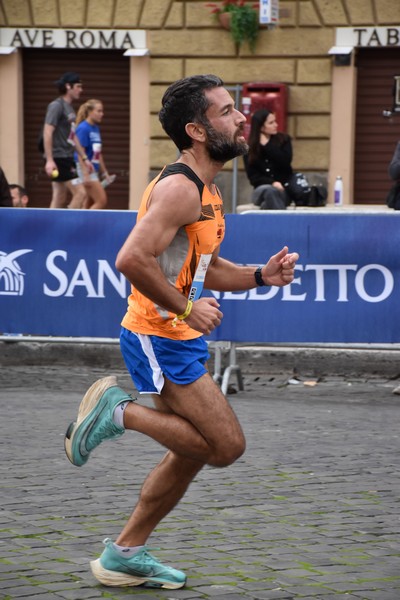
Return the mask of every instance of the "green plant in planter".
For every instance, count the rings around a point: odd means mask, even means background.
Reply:
[[[223,14],[230,20],[229,26],[225,25],[231,32],[232,37],[236,43],[240,46],[244,41],[248,42],[251,52],[254,52],[259,30],[258,11],[258,4],[251,4],[242,0],[224,0],[220,5],[210,3],[205,6],[212,8],[211,12],[217,16],[221,23],[223,23]]]

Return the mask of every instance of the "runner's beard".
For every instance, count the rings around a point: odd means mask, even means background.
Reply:
[[[217,132],[210,124],[204,124],[207,135],[206,148],[211,159],[216,162],[223,163],[227,162],[238,156],[245,155],[248,151],[248,147],[247,143],[243,141],[239,142],[236,138],[232,139],[225,134]],[[242,131],[239,131],[239,135],[242,135]]]

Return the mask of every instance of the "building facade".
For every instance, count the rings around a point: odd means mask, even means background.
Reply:
[[[35,142],[48,104],[57,94],[53,83],[64,71],[77,70],[83,78],[84,99],[99,97],[105,104],[104,149],[109,171],[118,175],[109,193],[109,208],[137,208],[143,190],[151,175],[165,164],[176,159],[177,151],[162,130],[157,116],[163,91],[173,81],[181,77],[201,73],[217,73],[241,102],[240,87],[250,82],[284,84],[287,89],[287,132],[293,137],[294,169],[326,178],[331,192],[337,174],[343,177],[345,203],[384,204],[389,182],[387,167],[400,134],[400,114],[393,111],[395,75],[400,76],[400,0],[281,0],[279,25],[272,29],[261,26],[254,54],[245,43],[238,49],[229,31],[222,28],[204,0],[3,0],[0,4],[0,163],[10,181],[25,184],[30,194],[32,206],[49,206],[50,192]],[[249,202],[250,190],[239,158],[237,204]],[[229,197],[232,190],[232,163],[218,177],[223,192]]]

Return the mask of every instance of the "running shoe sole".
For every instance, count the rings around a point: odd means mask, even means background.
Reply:
[[[77,421],[70,424],[65,435],[64,444],[66,454],[71,463],[77,466],[82,466],[81,464],[77,464],[73,459],[73,446],[74,438],[80,426],[85,419],[91,412],[99,401],[107,389],[117,386],[117,380],[115,376],[108,376],[97,381],[90,387],[83,398],[79,407]]]
[[[178,589],[184,587],[186,581],[177,583],[170,582],[152,577],[145,578],[147,577],[140,578],[121,572],[108,570],[101,566],[100,559],[90,562],[91,569],[94,576],[99,582],[106,586],[121,587],[133,587],[149,583],[151,587],[156,587],[160,589]]]

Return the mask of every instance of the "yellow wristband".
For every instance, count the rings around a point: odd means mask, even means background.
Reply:
[[[193,301],[189,300],[188,299],[187,304],[185,311],[181,315],[177,315],[176,317],[178,320],[182,320],[186,319],[189,315],[192,309],[193,305]]]

